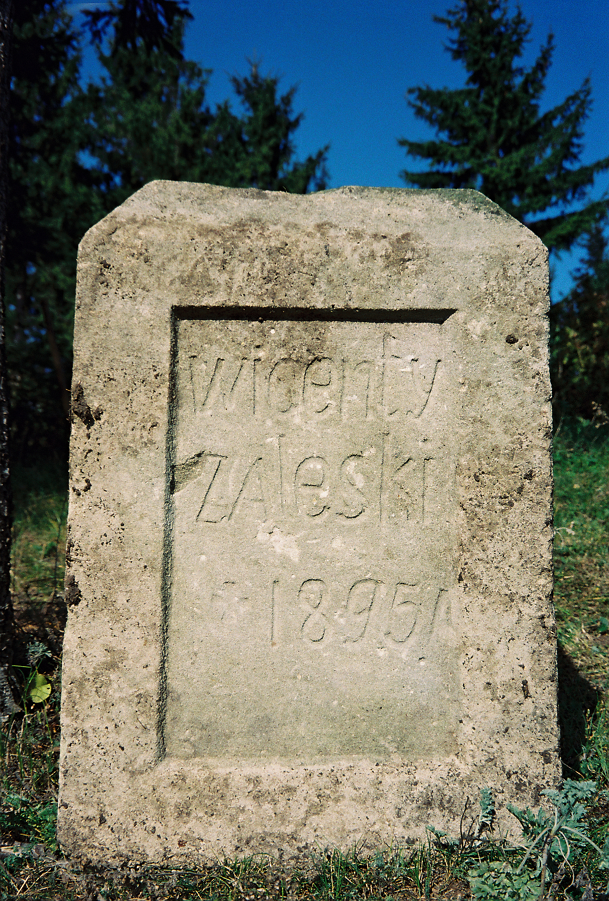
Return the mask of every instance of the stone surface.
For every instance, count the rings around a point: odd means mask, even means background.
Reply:
[[[550,390],[547,363],[547,257],[539,239],[476,192],[343,189],[304,197],[157,181],[147,186],[91,230],[81,244],[75,336],[67,594],[70,609],[64,654],[59,838],[65,850],[94,859],[214,859],[225,854],[261,852],[298,856],[320,847],[399,843],[422,834],[427,823],[457,833],[465,804],[491,785],[501,810],[506,800],[533,805],[559,775],[551,556]]]

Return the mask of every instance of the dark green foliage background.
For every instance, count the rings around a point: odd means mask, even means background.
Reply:
[[[550,33],[533,66],[527,69],[520,62],[532,27],[518,8],[512,15],[507,0],[461,0],[443,17],[434,17],[435,21],[446,26],[451,34],[446,47],[455,61],[461,63],[467,72],[466,87],[459,89],[416,87],[408,90],[415,115],[437,131],[437,139],[420,142],[400,139],[409,156],[426,162],[427,171],[404,170],[402,176],[408,184],[419,187],[476,188],[538,234],[550,249],[568,249],[607,214],[607,200],[590,201],[587,194],[596,174],[609,170],[609,156],[591,165],[581,165],[583,126],[591,107],[591,85],[588,79],[558,106],[542,114],[539,107],[555,47]]]
[[[226,101],[213,110],[205,102],[209,73],[183,56],[183,37],[189,14],[183,4],[167,0],[121,0],[89,17],[89,32],[78,33],[63,0],[30,0],[15,5],[12,84],[7,265],[6,276],[7,344],[12,422],[12,461],[26,463],[42,458],[67,459],[69,396],[77,244],[86,230],[145,183],[160,178],[304,193],[325,187],[327,146],[302,161],[296,159],[294,136],[303,118],[293,111],[295,87],[281,94],[277,77],[263,75],[253,62],[247,75],[232,79],[239,111]],[[82,87],[81,46],[90,37],[105,73],[99,83]]]
[[[408,93],[415,115],[436,131],[436,138],[425,141],[399,140],[409,156],[425,168],[401,172],[407,184],[423,188],[476,188],[534,231],[554,253],[579,245],[585,252],[572,292],[551,310],[551,366],[556,420],[579,418],[599,424],[609,421],[609,263],[605,233],[609,200],[591,200],[589,192],[596,175],[609,169],[609,156],[589,165],[582,165],[584,124],[592,105],[592,90],[589,78],[557,107],[541,113],[541,102],[555,47],[550,33],[531,68],[522,66],[522,56],[532,27],[517,7],[513,13],[506,0],[460,0],[444,15],[434,19],[449,30],[448,52],[467,71],[465,86],[459,89],[433,88],[428,85],[411,88]]]
[[[33,450],[44,453],[63,451],[67,435],[66,392],[69,385],[76,249],[82,233],[104,213],[98,174],[83,165],[81,157],[88,144],[83,97],[78,85],[79,61],[77,38],[62,3],[35,0],[15,6],[9,169],[8,235],[6,264],[7,351],[13,427],[13,459],[19,459]],[[49,337],[56,344],[54,360]]]
[[[149,180],[161,178],[301,193],[326,187],[328,146],[300,161],[295,155],[295,137],[303,116],[294,111],[295,87],[282,92],[277,78],[263,74],[255,60],[246,75],[233,77],[234,98],[211,108],[205,97],[211,73],[184,57],[184,33],[190,17],[185,0],[115,0],[89,15],[88,26],[77,31],[63,0],[32,0],[16,4],[14,30],[6,287],[8,357],[14,461],[26,463],[42,458],[67,459],[76,248],[86,230]],[[581,165],[584,125],[592,100],[588,79],[556,108],[541,113],[545,82],[552,62],[553,42],[550,34],[531,67],[521,65],[531,24],[505,0],[461,0],[436,20],[449,30],[448,52],[466,71],[465,87],[455,90],[420,86],[408,90],[415,114],[437,132],[429,141],[399,140],[419,168],[402,172],[407,183],[422,187],[476,187],[534,230],[554,253],[579,244],[584,256],[572,292],[552,309],[551,360],[556,420],[576,417],[602,424],[609,415],[609,266],[605,233],[608,201],[589,198],[595,175],[609,169],[609,156],[590,165]],[[83,86],[80,55],[86,41],[92,41],[104,72],[98,83]]]
[[[585,257],[576,273],[576,285],[566,298],[551,308],[551,369],[557,420],[579,418],[594,422],[599,425],[609,423],[609,271],[608,240],[600,225],[595,225],[584,240]]]

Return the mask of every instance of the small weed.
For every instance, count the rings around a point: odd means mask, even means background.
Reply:
[[[57,804],[53,801],[46,803],[32,803],[30,798],[10,793],[4,796],[2,809],[0,809],[0,830],[3,835],[12,837],[15,842],[40,843],[51,850],[56,850],[55,824],[57,813]]]
[[[552,897],[556,888],[564,882],[568,873],[583,872],[592,892],[586,852],[595,851],[594,867],[599,878],[605,870],[605,879],[609,878],[609,834],[607,830],[603,847],[599,846],[589,834],[588,807],[597,793],[596,783],[566,780],[560,790],[547,790],[542,793],[551,801],[553,810],[550,814],[540,808],[536,814],[529,809],[523,810],[508,804],[508,809],[521,823],[523,840],[522,853],[512,847],[503,847],[498,855],[496,846],[489,845],[480,861],[466,871],[473,899],[480,901],[500,898],[509,901],[543,901]],[[588,897],[592,901],[594,895],[589,892]],[[609,882],[604,891],[609,892]],[[548,895],[545,887],[549,884]]]
[[[587,739],[580,757],[580,771],[584,778],[596,780],[609,789],[609,711],[607,698],[604,698],[599,704],[593,714],[588,713],[587,734]]]

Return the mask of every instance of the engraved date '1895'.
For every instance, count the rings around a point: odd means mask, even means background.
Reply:
[[[404,581],[392,582],[371,578],[362,578],[343,586],[331,585],[321,577],[302,580],[298,587],[287,587],[278,578],[271,583],[267,604],[257,602],[253,605],[261,612],[261,607],[266,607],[268,614],[268,634],[271,644],[297,638],[317,648],[334,641],[348,645],[368,640],[378,645],[402,652],[414,647],[421,649],[440,623],[446,625],[450,618],[447,590],[436,586]],[[249,606],[250,598],[244,595],[237,583],[228,580],[211,592],[211,619],[233,632],[239,625],[239,610]]]

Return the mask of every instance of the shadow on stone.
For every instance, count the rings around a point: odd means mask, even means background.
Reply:
[[[580,758],[586,742],[587,718],[594,712],[600,696],[597,688],[580,673],[572,659],[559,642],[558,647],[558,711],[561,739],[561,754],[564,778],[571,778],[580,771]]]

